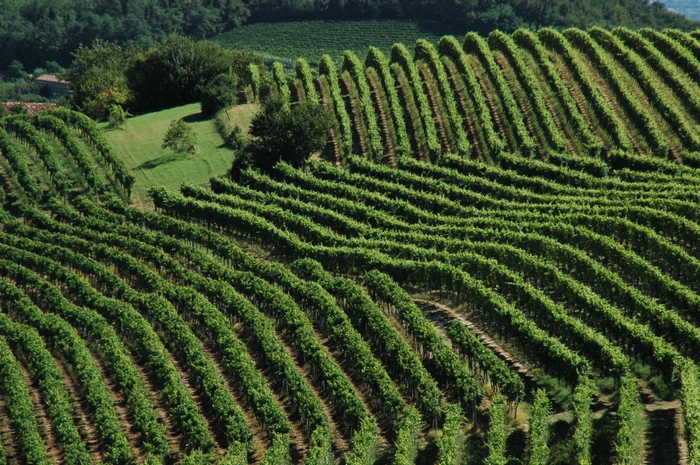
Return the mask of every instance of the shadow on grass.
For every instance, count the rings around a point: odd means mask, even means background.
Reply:
[[[591,448],[593,463],[613,463],[615,443],[614,443],[619,426],[619,422],[616,416],[610,410],[606,410],[601,417],[593,422],[593,443]]]
[[[200,112],[198,113],[194,113],[181,118],[184,122],[189,123],[193,123],[205,121],[212,119],[209,117]]]
[[[185,153],[173,153],[171,154],[165,155],[145,162],[133,169],[136,170],[146,170],[153,169],[159,166],[170,163],[183,160],[189,157],[189,155]]]
[[[680,460],[677,437],[678,432],[676,426],[674,409],[649,411],[647,413],[650,426],[646,433],[647,463],[655,465],[678,464]]]

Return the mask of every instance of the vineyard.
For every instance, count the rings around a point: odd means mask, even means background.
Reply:
[[[322,161],[300,170],[280,162],[270,174],[244,170],[238,183],[214,177],[206,187],[185,182],[178,191],[151,187],[154,212],[127,205],[133,181],[91,120],[66,109],[0,120],[0,192],[3,202],[0,223],[0,464],[90,463],[323,465],[700,464],[700,100],[700,40],[677,31],[544,30],[443,39],[436,45],[420,39],[413,50],[395,44],[389,57],[372,47],[363,61],[350,51],[339,64],[324,55],[315,76],[305,61],[297,62],[295,80],[286,79],[282,66],[273,67],[273,91],[290,106],[305,100],[321,102],[337,119]]]

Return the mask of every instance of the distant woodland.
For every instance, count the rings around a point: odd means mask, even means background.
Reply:
[[[434,22],[449,32],[462,33],[472,30],[484,33],[497,29],[512,31],[520,27],[556,26],[563,27],[618,26],[693,29],[699,24],[667,10],[662,3],[643,0],[337,0],[0,0],[0,70],[6,70],[15,59],[20,60],[26,69],[31,70],[53,60],[64,66],[70,66],[73,51],[81,44],[88,45],[98,38],[119,43],[124,46],[136,44],[148,49],[173,33],[203,39],[251,22],[299,19],[417,19]]]

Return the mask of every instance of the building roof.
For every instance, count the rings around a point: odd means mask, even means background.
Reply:
[[[43,110],[48,109],[57,109],[57,104],[53,103],[35,103],[13,102],[0,102],[0,105],[4,105],[8,111],[14,105],[22,105],[26,107],[30,115],[33,115]]]
[[[36,81],[45,82],[52,82],[57,83],[68,84],[68,82],[63,80],[60,80],[56,75],[52,74],[45,74],[36,78]]]

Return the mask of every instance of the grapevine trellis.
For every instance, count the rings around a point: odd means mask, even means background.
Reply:
[[[470,454],[491,465],[509,461],[508,436],[527,422],[526,452],[514,459],[539,465],[549,461],[548,416],[569,409],[570,434],[554,439],[574,463],[639,463],[649,445],[640,444],[641,386],[666,385],[685,435],[674,447],[693,465],[700,463],[700,316],[700,216],[698,209],[700,126],[700,41],[679,31],[579,30],[504,33],[417,43],[413,52],[397,44],[388,57],[372,48],[365,59],[348,52],[339,64],[323,56],[318,77],[303,59],[296,62],[296,80],[290,83],[282,65],[273,67],[276,92],[290,106],[296,97],[325,105],[336,118],[334,164],[314,162],[302,170],[280,163],[270,175],[244,170],[238,183],[215,177],[207,187],[184,183],[179,192],[152,187],[153,212],[126,205],[134,180],[93,121],[65,108],[33,116],[11,115],[0,120],[0,392],[0,463],[176,463],[185,456],[227,464],[371,464],[378,460],[408,465],[429,453],[425,441],[433,441],[435,463],[450,465]],[[593,402],[615,419],[610,435],[601,439]],[[565,387],[566,401],[549,394],[545,376]],[[591,446],[603,440],[611,453],[603,458]],[[461,443],[467,430],[476,441],[471,451]],[[613,397],[597,386],[610,383]]]

